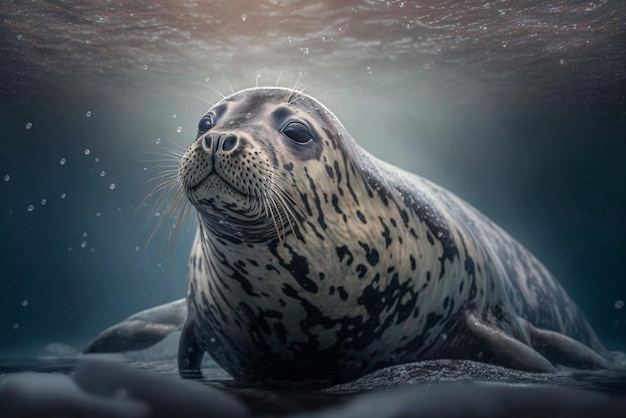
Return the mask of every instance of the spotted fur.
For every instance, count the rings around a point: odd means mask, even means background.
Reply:
[[[188,198],[198,212],[202,224],[190,256],[187,291],[189,313],[181,345],[181,369],[197,366],[198,352],[207,351],[219,365],[236,378],[346,380],[388,365],[441,357],[474,359],[517,367],[482,330],[495,331],[495,335],[533,350],[535,330],[550,330],[579,342],[599,353],[606,352],[576,305],[543,265],[516,241],[463,200],[432,183],[377,159],[359,147],[336,117],[325,106],[305,94],[281,88],[254,88],[235,93],[215,105],[204,118],[210,129],[200,133],[181,161],[179,175]],[[288,124],[295,121],[304,125],[311,137],[309,142],[295,141],[283,132]]]

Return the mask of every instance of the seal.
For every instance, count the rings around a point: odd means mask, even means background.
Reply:
[[[281,88],[249,88],[223,98],[201,118],[196,139],[179,162],[178,185],[199,216],[199,229],[189,257],[186,298],[187,312],[178,349],[179,370],[183,376],[198,376],[205,351],[235,379],[305,379],[345,381],[390,365],[440,358],[477,360],[527,371],[552,372],[561,365],[583,368],[611,368],[610,356],[575,303],[544,266],[518,242],[466,202],[433,183],[375,158],[356,144],[337,117],[320,102],[302,92]],[[140,348],[152,343],[180,324],[182,300],[135,315],[99,335],[85,350],[90,352]]]

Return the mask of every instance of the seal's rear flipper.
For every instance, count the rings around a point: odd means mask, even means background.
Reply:
[[[523,320],[527,332],[531,339],[532,346],[546,357],[556,363],[583,369],[611,369],[612,367],[609,361],[585,345],[563,334],[556,332],[543,329],[537,328],[527,321]]]
[[[472,313],[466,316],[466,325],[474,337],[488,348],[494,356],[497,362],[504,366],[526,371],[551,373],[556,371],[555,367],[547,359],[534,349],[520,341],[508,335],[501,330],[485,322]]]
[[[139,312],[103,331],[90,342],[84,350],[84,353],[103,353],[120,352],[140,350],[154,345],[170,334],[181,329],[187,315],[186,299],[181,299],[170,303],[162,305]]]

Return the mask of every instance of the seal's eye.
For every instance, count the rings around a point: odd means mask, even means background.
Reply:
[[[198,127],[198,133],[199,135],[204,133],[210,129],[212,128],[213,124],[212,116],[210,115],[205,115],[200,121]]]
[[[313,137],[308,127],[304,124],[300,122],[293,121],[286,125],[281,131],[285,135],[293,141],[299,144],[304,144],[308,143],[312,141]]]

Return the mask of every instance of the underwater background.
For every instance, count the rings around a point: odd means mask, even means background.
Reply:
[[[607,348],[626,350],[626,38],[626,2],[614,1],[340,1],[260,0],[94,2],[89,0],[0,1],[0,357],[26,357],[45,354],[49,343],[60,342],[78,350],[103,329],[136,311],[183,297],[187,255],[196,229],[191,221],[180,229],[173,253],[168,251],[167,236],[173,225],[162,225],[148,244],[159,214],[149,215],[156,198],[144,199],[156,184],[148,181],[176,162],[172,155],[192,144],[199,118],[221,94],[261,84],[303,89],[332,109],[360,145],[380,158],[436,182],[471,203],[530,249],[556,276],[584,312]]]

